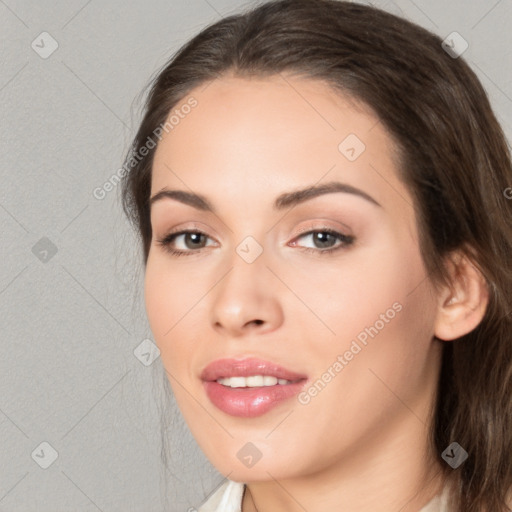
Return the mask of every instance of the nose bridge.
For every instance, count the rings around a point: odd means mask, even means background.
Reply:
[[[222,327],[235,333],[243,329],[246,324],[253,323],[260,325],[275,326],[281,316],[281,309],[278,299],[275,295],[275,287],[268,285],[268,280],[272,273],[265,267],[268,262],[263,246],[253,237],[249,235],[244,238],[235,248],[233,255],[229,262],[230,269],[218,285],[212,304],[212,325],[217,328]]]
[[[261,257],[264,251],[263,245],[251,235],[248,235],[239,243],[235,249],[236,254],[248,265],[253,265],[257,260],[261,260]]]
[[[225,282],[220,284],[220,289],[229,295],[233,292],[234,298],[240,297],[244,294],[251,295],[259,295],[265,289],[261,285],[266,278],[264,274],[269,272],[266,267],[267,259],[263,246],[252,235],[248,235],[235,247],[229,262],[230,270],[223,280]]]

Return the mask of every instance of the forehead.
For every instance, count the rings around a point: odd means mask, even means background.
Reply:
[[[267,139],[266,151],[271,150],[286,143],[308,139],[312,145],[324,140],[327,144],[342,138],[344,132],[357,134],[362,140],[366,133],[378,124],[378,118],[369,107],[334,89],[322,81],[281,75],[264,78],[244,78],[229,76],[212,81],[193,90],[174,107],[168,118],[175,119],[160,145],[179,151],[181,142],[186,139],[193,144],[208,148],[223,148],[227,145],[241,150],[253,148],[256,142]],[[372,137],[386,136],[382,130],[377,130]],[[193,100],[196,104],[191,110],[186,104]],[[294,145],[289,149],[299,152],[303,149]],[[183,115],[182,110],[189,112]]]
[[[152,195],[163,188],[191,189],[201,194],[214,196],[230,189],[234,195],[241,190],[252,194],[272,192],[272,197],[280,191],[316,183],[325,176],[326,180],[342,180],[360,188],[364,188],[383,204],[386,200],[385,196],[407,195],[407,191],[397,179],[395,145],[393,140],[370,108],[317,80],[280,75],[270,77],[251,79],[229,76],[202,85],[193,90],[174,107],[167,118],[174,116],[172,126],[159,143],[153,160]],[[188,104],[195,104],[193,108],[183,108]]]

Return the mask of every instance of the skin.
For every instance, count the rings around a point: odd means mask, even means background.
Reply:
[[[146,313],[180,410],[202,450],[221,473],[232,480],[249,483],[243,501],[243,511],[278,511],[317,511],[345,509],[354,512],[379,511],[417,511],[442,489],[441,466],[435,460],[427,442],[443,343],[467,333],[480,323],[488,298],[482,278],[472,265],[461,258],[453,289],[435,288],[427,277],[420,252],[412,196],[397,176],[393,139],[369,108],[353,101],[319,81],[282,75],[263,79],[245,79],[227,76],[190,91],[199,104],[158,143],[153,166],[151,196],[164,188],[191,191],[204,195],[215,207],[216,213],[204,212],[170,198],[155,202],[151,210],[153,237],[145,274]],[[206,396],[199,375],[206,364],[223,357],[260,357],[307,375],[311,383],[322,376],[365,328],[374,325],[395,302],[403,307],[344,367],[306,406],[293,397],[256,419],[233,417],[217,409]],[[357,187],[373,197],[381,207],[353,194],[339,192],[322,195],[282,211],[272,210],[274,199],[283,192],[336,180]],[[301,235],[300,231],[327,228],[356,237],[354,243],[328,255],[320,252],[341,243],[332,237],[326,245],[316,244],[312,235]],[[192,254],[175,257],[156,242],[175,229],[198,229],[209,237],[198,243],[178,236],[172,247]],[[337,146],[350,134],[355,134],[367,147],[355,161],[349,161]],[[257,240],[264,252],[252,263],[247,263],[235,250],[248,235]],[[249,441],[263,454],[257,463],[249,469],[236,457],[239,450]],[[318,253],[304,252],[304,246]]]

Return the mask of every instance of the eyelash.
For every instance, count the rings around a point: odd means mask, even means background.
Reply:
[[[327,233],[334,236],[343,243],[339,245],[328,249],[315,249],[307,247],[301,247],[300,250],[322,256],[328,254],[330,255],[353,244],[355,237],[343,234],[329,228],[320,228],[302,232],[297,238],[301,238],[316,233]],[[173,256],[189,256],[201,252],[205,247],[195,250],[182,251],[180,250],[172,249],[170,245],[174,240],[177,237],[184,234],[196,234],[203,235],[209,238],[206,234],[198,230],[183,230],[178,232],[170,233],[162,239],[157,239],[157,244],[163,247],[165,251],[169,253]]]

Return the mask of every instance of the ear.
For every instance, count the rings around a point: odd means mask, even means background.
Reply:
[[[489,300],[489,292],[487,284],[481,273],[474,265],[467,256],[457,251],[449,257],[448,262],[451,278],[451,286],[441,289],[438,296],[438,312],[436,317],[434,333],[437,338],[447,341],[458,338],[470,332],[476,328],[484,317]]]

